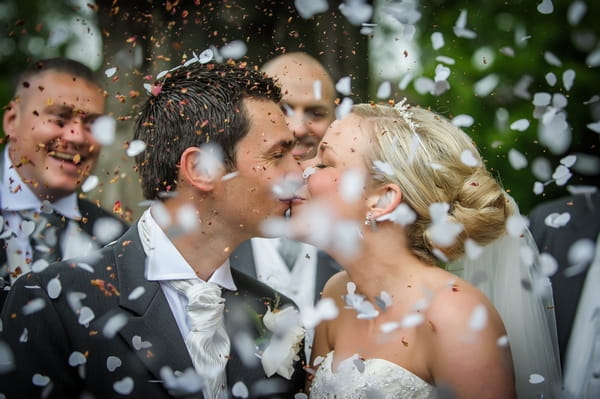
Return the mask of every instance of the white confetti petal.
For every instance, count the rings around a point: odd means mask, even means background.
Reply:
[[[340,79],[336,84],[336,90],[341,94],[347,96],[351,94],[351,79],[349,76],[345,76]]]
[[[542,14],[550,14],[554,11],[554,7],[552,1],[550,0],[543,0],[539,5],[538,3],[537,10]]]
[[[547,63],[553,66],[560,67],[562,66],[562,62],[560,60],[556,55],[549,51],[544,52],[544,58]]]
[[[123,233],[123,227],[118,220],[112,218],[106,217],[102,217],[95,222],[93,228],[94,234],[99,242],[103,244],[107,244],[118,237]]]
[[[600,121],[596,121],[598,122],[591,123],[586,125],[587,128],[595,132],[600,134]]]
[[[511,130],[520,131],[524,131],[528,129],[530,125],[530,124],[529,120],[525,119],[519,119],[511,124],[510,127]]]
[[[140,140],[134,140],[130,142],[126,151],[127,156],[132,157],[134,157],[142,153],[146,148],[146,144],[144,141]]]
[[[487,310],[484,305],[481,304],[476,306],[471,315],[469,322],[469,326],[471,330],[476,331],[480,331],[486,326],[487,322]]]
[[[238,381],[233,385],[232,390],[232,395],[235,397],[244,398],[248,398],[249,394],[248,388],[246,386],[242,381]]]
[[[403,318],[401,322],[401,328],[412,328],[417,326],[423,323],[425,319],[424,318],[423,314],[419,313],[410,313],[403,317]]]
[[[454,65],[456,62],[453,58],[445,56],[437,56],[435,59],[436,61],[444,63],[448,65]]]
[[[444,40],[443,34],[440,32],[435,32],[431,35],[431,39],[432,45],[434,50],[437,50],[443,47],[445,43]]]
[[[564,72],[562,77],[563,83],[563,85],[568,92],[573,86],[576,74],[574,70],[573,69],[569,69]]]
[[[41,310],[46,307],[46,302],[41,298],[37,298],[30,300],[27,304],[23,306],[22,311],[23,315],[28,315],[32,314]]]
[[[131,300],[136,300],[140,298],[145,292],[145,288],[142,286],[138,286],[129,294],[128,299]]]
[[[363,23],[368,21],[371,17],[373,12],[373,7],[364,0],[346,0],[338,7],[340,11],[348,20],[351,24],[357,26]]]
[[[84,325],[84,326],[89,324],[95,317],[95,315],[91,308],[87,307],[88,306],[83,306],[79,311],[79,316],[78,320],[79,324]]]
[[[350,113],[353,104],[353,100],[349,97],[345,97],[339,105],[337,106],[335,111],[336,117],[339,120],[343,119],[344,117]]]
[[[126,377],[116,382],[113,385],[113,389],[119,394],[124,395],[128,395],[133,391],[134,385],[134,380],[130,377]]]
[[[539,92],[534,94],[533,105],[538,106],[536,107],[541,107],[549,105],[551,101],[551,96],[549,93],[543,92]]]
[[[585,14],[587,10],[587,6],[585,2],[579,0],[573,2],[569,7],[567,14],[567,19],[570,25],[574,26],[578,24]]]
[[[374,168],[378,171],[383,173],[389,176],[394,176],[394,172],[392,167],[389,163],[378,160],[375,160],[373,163]]]
[[[37,273],[38,273],[44,270],[49,266],[49,262],[47,260],[43,259],[37,259],[31,266],[31,268],[32,272]]]
[[[111,372],[112,372],[122,365],[122,363],[121,359],[115,356],[109,356],[107,359],[107,364],[106,362],[107,369]]]
[[[116,67],[113,67],[106,69],[104,73],[105,73],[106,77],[110,78],[111,77],[116,73],[117,69]]]
[[[95,272],[94,271],[93,267],[91,265],[84,263],[78,263],[77,266],[78,267],[91,273]]]
[[[515,56],[515,52],[513,48],[508,46],[505,46],[499,49],[499,51],[500,53],[505,55],[509,57],[513,57]]]
[[[55,299],[59,297],[62,290],[62,286],[60,281],[58,277],[54,277],[48,282],[47,287],[47,291],[48,295],[51,299]]]
[[[527,167],[528,163],[527,159],[522,153],[517,150],[513,148],[509,150],[508,156],[509,162],[511,165],[515,170],[519,170]]]
[[[99,182],[99,178],[95,175],[90,175],[84,182],[81,187],[82,192],[89,192],[96,188]]]
[[[295,0],[294,3],[299,15],[304,19],[308,19],[312,17],[317,14],[322,13],[328,10],[328,2],[325,0]]]
[[[474,118],[470,115],[464,114],[460,114],[455,116],[452,120],[452,124],[458,127],[468,127],[472,126],[474,122]]]
[[[552,276],[557,272],[558,268],[558,263],[552,255],[548,253],[541,253],[539,256],[540,267],[542,274],[548,277]]]
[[[115,138],[116,133],[116,120],[108,115],[104,115],[99,117],[92,123],[91,130],[94,137],[101,145],[109,145],[113,143]]]
[[[127,323],[127,318],[124,314],[120,313],[113,316],[107,321],[103,329],[103,335],[110,339],[116,336],[119,330],[124,327]]]
[[[322,84],[321,80],[315,80],[313,83],[313,95],[316,101],[317,100],[321,100],[322,98]]]
[[[348,203],[352,203],[358,201],[361,197],[361,196],[365,182],[365,177],[364,173],[360,170],[356,169],[352,169],[343,173],[341,179],[339,188],[342,199]]]
[[[563,213],[558,213],[554,212],[554,213],[549,214],[544,220],[546,226],[554,228],[559,228],[565,226],[570,221],[571,217],[570,213],[567,212]]]
[[[528,227],[529,223],[528,219],[521,215],[512,215],[508,217],[506,224],[507,232],[511,237],[519,238],[524,229]]]
[[[32,234],[35,229],[35,222],[34,222],[30,220],[25,220],[20,223],[20,229],[24,236],[28,236]]]
[[[221,55],[225,58],[238,59],[243,57],[247,52],[247,47],[246,43],[241,40],[236,40],[231,42],[224,45],[220,50]]]
[[[477,166],[479,165],[479,161],[475,156],[470,150],[464,150],[461,154],[460,159],[462,163],[468,166],[473,167]]]
[[[539,195],[543,193],[544,191],[544,184],[540,182],[536,181],[534,184],[533,189],[534,194]]]
[[[33,375],[32,379],[32,383],[37,386],[47,386],[50,382],[50,378],[47,376],[37,373]]]
[[[555,85],[557,82],[557,78],[555,74],[551,72],[550,72],[545,75],[545,79],[547,83],[551,86],[555,86]]]
[[[532,384],[539,384],[543,382],[545,380],[543,376],[538,374],[531,374],[529,377],[529,383]]]
[[[376,96],[380,99],[386,99],[390,97],[391,93],[391,83],[388,81],[384,81],[379,85]]]
[[[69,356],[68,362],[71,367],[76,367],[83,364],[86,364],[87,360],[83,353],[76,351]]]
[[[476,260],[483,252],[483,247],[478,244],[473,240],[469,238],[465,242],[465,252],[468,258],[472,260]]]
[[[552,176],[558,186],[561,186],[566,184],[568,180],[572,177],[572,175],[569,169],[563,165],[559,165],[555,170]]]
[[[504,335],[500,337],[499,337],[496,343],[500,347],[507,347],[509,343],[509,341],[508,336]]]
[[[569,265],[576,265],[587,264],[592,261],[593,257],[594,257],[595,245],[593,241],[589,239],[578,239],[575,243],[571,245],[567,254]]]
[[[484,97],[488,95],[495,89],[499,82],[499,76],[496,74],[490,74],[475,83],[474,90],[475,94],[481,97]]]

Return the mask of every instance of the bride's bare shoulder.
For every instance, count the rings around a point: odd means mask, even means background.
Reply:
[[[323,289],[322,297],[338,298],[347,292],[347,283],[351,281],[346,271],[342,270],[331,277],[329,279],[326,283]]]

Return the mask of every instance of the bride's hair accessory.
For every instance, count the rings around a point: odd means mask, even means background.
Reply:
[[[412,119],[413,113],[409,111],[411,106],[407,103],[407,99],[403,97],[403,99],[394,105],[394,108],[400,115],[404,120],[414,134],[417,134],[416,131],[419,125]]]
[[[413,118],[413,114],[410,110],[411,106],[407,103],[407,99],[403,97],[403,99],[394,105],[394,108],[408,126],[410,130],[413,134],[413,140],[411,145],[412,149],[409,161],[411,164],[414,159],[414,154],[416,150],[417,146],[420,146],[427,154],[427,149],[422,142],[420,136],[417,132],[419,125]]]

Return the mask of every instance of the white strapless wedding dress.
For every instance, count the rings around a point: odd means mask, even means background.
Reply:
[[[381,359],[368,359],[363,361],[357,354],[340,362],[336,371],[333,371],[332,363],[334,351],[330,351],[320,365],[313,380],[310,395],[311,399],[331,398],[342,399],[356,399],[379,398],[383,399],[412,398],[428,398],[433,397],[435,388],[403,367],[389,361]]]

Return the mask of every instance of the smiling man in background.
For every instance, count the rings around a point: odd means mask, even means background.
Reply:
[[[114,228],[112,239],[124,231],[126,224],[94,203],[78,197],[77,191],[96,165],[102,147],[90,130],[92,123],[104,113],[105,93],[89,68],[78,62],[64,57],[36,61],[22,73],[17,80],[13,98],[7,106],[3,116],[3,129],[8,141],[0,160],[0,208],[3,219],[1,239],[3,245],[0,254],[0,306],[10,283],[33,268],[43,268],[47,263],[81,254],[98,246],[94,232],[94,225],[100,218],[110,222],[104,228]]]

